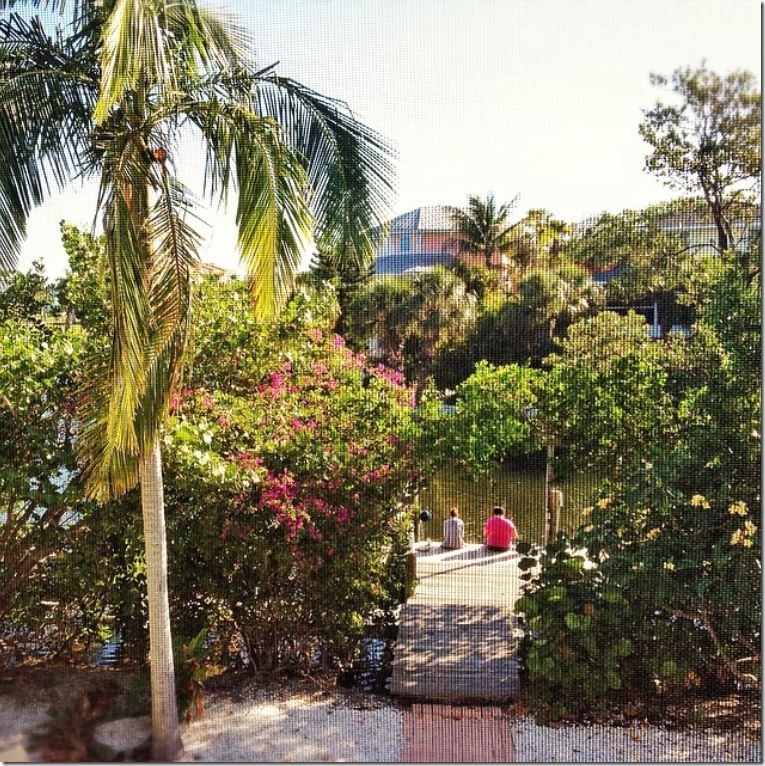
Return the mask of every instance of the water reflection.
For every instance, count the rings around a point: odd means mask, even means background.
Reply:
[[[421,525],[421,537],[440,541],[443,522],[452,506],[457,506],[465,525],[465,542],[483,542],[483,525],[494,505],[502,505],[513,515],[522,540],[541,543],[544,530],[545,511],[544,496],[544,471],[542,467],[510,466],[492,466],[486,478],[474,482],[456,467],[449,466],[438,470],[429,488],[420,493],[420,505],[434,511],[432,520]],[[579,524],[581,508],[588,506],[600,482],[600,478],[592,474],[579,474],[553,483],[554,487],[562,490],[565,499],[560,518],[560,529],[572,531]]]

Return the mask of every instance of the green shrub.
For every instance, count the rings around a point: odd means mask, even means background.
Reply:
[[[634,617],[621,589],[612,585],[604,586],[598,566],[583,555],[572,551],[564,537],[544,550],[521,542],[517,548],[524,556],[519,563],[527,583],[523,596],[515,603],[515,610],[525,616],[527,637],[522,646],[522,657],[529,684],[527,700],[540,722],[589,713],[602,713],[610,701],[620,698],[623,688],[633,685],[635,673],[632,660],[635,650],[630,634],[634,632]]]

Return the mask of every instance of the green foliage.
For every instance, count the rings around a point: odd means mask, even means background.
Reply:
[[[0,470],[0,505],[2,509],[3,533],[0,547],[0,617],[7,617],[9,611],[33,603],[26,588],[47,570],[49,559],[57,550],[65,529],[76,523],[71,504],[74,459],[72,448],[78,372],[81,368],[83,346],[81,333],[46,330],[24,320],[10,319],[0,323]]]
[[[340,339],[315,326],[293,329],[279,341],[279,326],[250,338],[251,356],[244,358],[229,387],[188,389],[176,398],[166,437],[167,515],[172,554],[171,585],[175,613],[209,621],[226,614],[242,635],[258,669],[308,662],[316,647],[343,655],[363,632],[376,609],[391,609],[399,597],[400,577],[390,580],[391,557],[402,550],[408,518],[403,512],[418,483],[412,439],[416,436],[409,396],[394,373],[380,366],[369,366],[364,358],[347,349]]]
[[[717,692],[760,687],[760,525],[751,512],[760,505],[760,287],[737,261],[729,263],[701,302],[700,317],[691,343],[646,343],[634,318],[601,317],[573,328],[562,354],[554,359],[543,406],[554,434],[569,434],[569,458],[578,463],[595,459],[612,477],[589,512],[590,518],[569,541],[561,539],[538,560],[542,570],[525,575],[530,587],[519,605],[530,617],[525,659],[532,685],[529,697],[539,715],[548,719],[594,712],[632,698],[660,702],[697,687]],[[577,642],[597,630],[595,622],[585,623],[581,615],[596,618],[600,601],[620,607],[603,616],[609,622],[607,646],[630,640],[629,662],[592,686],[572,665],[562,678],[551,669],[552,657],[586,659]],[[565,581],[566,561],[579,550],[595,565],[585,574],[584,566],[573,581]],[[555,612],[557,623],[533,622],[542,602]],[[554,611],[559,601],[568,601],[566,611]],[[596,668],[608,667],[603,657]]]
[[[219,674],[225,670],[222,666],[218,666],[209,661],[208,634],[207,628],[203,628],[193,637],[188,642],[176,636],[174,640],[174,655],[175,675],[178,707],[180,715],[184,717],[187,722],[201,718],[204,713],[204,680]]]
[[[492,267],[494,257],[508,252],[511,247],[511,238],[514,226],[509,223],[509,215],[516,199],[498,206],[493,195],[489,194],[484,200],[477,196],[470,196],[467,208],[454,210],[454,219],[460,251],[466,254],[483,258],[487,267]]]
[[[405,371],[408,380],[415,384],[415,397],[418,402],[425,391],[426,383],[440,349],[461,339],[471,328],[475,318],[475,295],[467,291],[465,283],[451,271],[442,267],[437,267],[410,278],[396,278],[376,280],[358,296],[352,307],[351,334],[360,346],[373,338],[376,346],[375,355],[386,364]]]
[[[522,275],[531,268],[553,268],[566,251],[571,235],[571,227],[562,220],[555,219],[549,211],[542,209],[532,209],[514,226],[511,241],[510,252],[518,271]]]
[[[0,273],[0,322],[11,319],[23,320],[35,323],[41,327],[45,325],[45,319],[55,311],[56,305],[53,291],[45,278],[43,265],[41,261],[34,261],[31,268],[25,274],[17,271],[6,274]]]
[[[420,419],[433,410],[431,400],[416,414],[402,376],[351,351],[330,329],[333,322],[321,295],[309,291],[294,295],[280,322],[265,325],[254,320],[242,282],[201,282],[194,364],[184,387],[175,392],[163,443],[171,610],[175,630],[182,636],[196,636],[203,627],[215,633],[206,662],[232,664],[243,646],[250,652],[255,668],[270,669],[298,663],[304,669],[319,650],[328,657],[348,655],[371,622],[388,622],[403,588],[403,561],[411,515],[404,512],[420,482]],[[63,590],[81,606],[80,625],[107,625],[122,636],[129,654],[143,660],[146,648],[145,560],[137,495],[132,491],[119,500],[90,510],[87,521],[55,567],[44,592]],[[190,701],[202,701],[193,683],[185,692]]]
[[[718,231],[718,247],[723,252],[734,245],[731,222],[736,206],[756,195],[761,163],[761,96],[751,73],[739,70],[722,77],[702,65],[699,69],[681,68],[674,71],[670,80],[664,76],[653,74],[650,81],[655,85],[670,88],[677,98],[674,103],[657,102],[652,110],[645,110],[639,133],[653,149],[646,159],[646,169],[664,179],[669,185],[695,193],[702,192]]]
[[[673,353],[678,341],[659,343],[648,339],[644,319],[631,312],[623,317],[611,311],[573,324],[561,344],[561,353],[552,355],[545,361],[552,367],[544,382],[542,398],[543,428],[551,442],[564,449],[558,462],[558,470],[594,468],[608,473],[661,447],[656,442],[657,433],[668,437],[672,432],[672,404],[668,388],[670,364],[680,351]]]
[[[496,365],[528,363],[539,367],[543,358],[554,349],[556,340],[576,318],[593,313],[602,301],[599,289],[589,284],[587,273],[580,267],[564,261],[549,269],[530,270],[520,281],[515,294],[504,299],[492,294],[478,306],[478,317],[471,331],[462,339],[458,337],[444,343],[440,349],[434,373],[438,385],[443,388],[455,386],[469,375],[477,362],[484,360]]]
[[[619,588],[612,586],[603,587],[598,567],[581,552],[574,552],[561,537],[544,551],[529,544],[520,543],[522,577],[528,583],[523,596],[515,603],[515,610],[523,615],[526,629],[533,639],[523,641],[521,653],[529,684],[526,699],[540,723],[585,714],[602,714],[611,702],[622,698],[624,689],[635,685],[641,678],[633,658],[635,648],[630,638],[635,622],[630,606]]]
[[[329,283],[336,290],[339,309],[340,314],[334,328],[339,334],[344,335],[348,330],[350,308],[354,300],[371,280],[374,273],[374,264],[371,256],[365,263],[361,264],[351,260],[338,258],[323,251],[319,250],[313,258],[309,275],[311,281],[318,284]]]
[[[58,299],[62,308],[70,316],[71,320],[77,322],[95,339],[108,337],[110,319],[109,288],[109,280],[106,273],[105,242],[103,237],[96,237],[62,221],[61,226],[62,244],[68,259],[68,272],[57,284]]]
[[[676,234],[668,233],[661,225],[661,218],[651,210],[636,211],[626,210],[619,214],[604,213],[578,237],[571,244],[570,255],[577,262],[592,270],[613,269],[615,273],[606,286],[609,300],[614,301],[636,300],[646,296],[654,297],[680,289],[683,285],[683,276],[689,264],[693,266],[693,252],[689,250]]]
[[[539,447],[534,422],[534,410],[537,402],[536,391],[540,377],[539,371],[516,365],[496,367],[486,362],[479,362],[473,374],[457,387],[454,414],[446,414],[439,420],[431,423],[429,437],[432,453],[444,460],[462,466],[468,474],[478,477],[486,474],[492,462],[500,462],[510,455],[531,452]]]
[[[499,298],[504,292],[501,278],[497,272],[482,265],[470,265],[459,259],[457,259],[447,267],[464,283],[468,292],[474,294],[479,302],[490,302]]]

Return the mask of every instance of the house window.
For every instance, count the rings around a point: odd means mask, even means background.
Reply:
[[[400,242],[400,251],[406,253],[411,252],[411,239],[410,235],[401,235]]]

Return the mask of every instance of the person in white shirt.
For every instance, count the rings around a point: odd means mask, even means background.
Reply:
[[[450,510],[449,517],[443,522],[443,537],[442,548],[451,549],[457,549],[463,547],[464,541],[464,523],[459,517],[458,509],[455,507]]]

